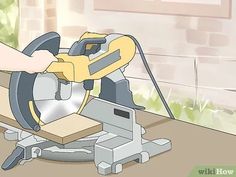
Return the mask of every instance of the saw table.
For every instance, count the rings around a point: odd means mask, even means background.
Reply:
[[[153,177],[157,175],[169,177],[178,175],[183,177],[187,176],[194,167],[200,165],[236,165],[236,160],[234,155],[236,147],[236,136],[214,130],[209,129],[176,120],[172,120],[162,116],[141,111],[137,111],[137,122],[143,126],[146,130],[144,137],[150,140],[162,137],[165,137],[172,140],[173,150],[152,158],[152,160],[143,165],[133,162],[124,165],[125,173],[118,174],[117,176],[127,177],[130,176],[144,176],[148,174]],[[94,167],[94,162],[81,162],[77,163],[63,162],[58,162],[40,159],[36,159],[31,162],[21,165],[9,171],[4,171],[0,168],[0,176],[5,177],[16,177],[25,175],[39,177],[52,175],[52,173],[58,177],[64,177],[69,174],[71,177],[78,176],[78,174],[90,177],[100,176]],[[2,163],[15,147],[15,141],[6,141],[3,137],[3,133],[4,129],[0,129],[0,143],[1,147],[0,156],[0,164]],[[3,88],[8,88],[9,74],[0,72],[1,78],[0,87],[4,90]],[[3,106],[7,106],[5,102]],[[1,120],[4,116],[0,116]]]
[[[190,124],[175,120],[171,120],[167,118],[146,112],[139,111],[137,115],[139,123],[144,126],[147,132],[146,133],[145,138],[154,139],[164,136],[172,140],[173,150],[153,158],[152,160],[143,165],[133,162],[124,165],[125,173],[118,174],[117,176],[127,177],[134,176],[147,176],[154,177],[158,175],[168,177],[179,175],[177,176],[187,177],[191,170],[198,165],[236,165],[236,160],[234,155],[236,147],[236,136],[205,128]],[[100,176],[94,167],[94,162],[82,162],[76,163],[62,162],[58,162],[39,159],[36,159],[31,162],[21,165],[9,171],[4,171],[0,169],[0,176],[5,177],[16,177],[25,175],[39,177],[52,175],[52,174],[58,177],[66,177],[64,176],[76,177],[79,175],[91,177]],[[15,147],[15,142],[4,141],[3,134],[0,134],[0,143],[1,147],[0,156],[0,163],[2,163]]]

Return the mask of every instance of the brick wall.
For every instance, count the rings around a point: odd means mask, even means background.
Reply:
[[[161,15],[149,13],[135,13],[127,12],[127,5],[132,11],[132,7],[137,7],[131,4],[124,4],[124,12],[96,10],[102,6],[106,6],[107,1],[91,0],[84,1],[84,0],[71,0],[67,1],[58,1],[58,10],[64,12],[57,15],[60,20],[59,28],[67,27],[66,31],[70,30],[69,26],[74,28],[70,31],[74,31],[76,25],[78,32],[79,30],[78,36],[80,35],[80,31],[88,30],[102,32],[115,32],[130,33],[136,36],[143,44],[146,52],[157,53],[163,52],[167,53],[185,55],[218,55],[228,56],[236,55],[235,51],[233,48],[236,43],[234,39],[236,39],[236,34],[233,33],[236,26],[236,19],[235,12],[233,12],[232,19],[222,19],[212,18],[179,16],[167,15]],[[234,2],[232,9],[236,8],[236,4]],[[65,45],[70,42],[66,39]],[[149,6],[143,6],[143,8],[149,8]],[[144,11],[148,11],[148,9],[144,9]],[[110,4],[111,8],[114,6]],[[71,36],[74,38],[75,34]]]
[[[52,31],[56,31],[57,29],[57,15],[56,0],[21,0],[19,1],[20,17],[20,31],[19,38],[20,44],[19,48],[22,49],[31,41],[35,38],[41,35],[46,32]]]
[[[97,10],[108,1],[90,0],[74,0],[60,1],[50,0],[46,1],[34,0],[22,0],[20,4],[21,14],[21,45],[23,46],[36,36],[50,30],[57,30],[62,36],[61,47],[70,47],[75,40],[79,39],[80,35],[87,31],[92,31],[102,33],[109,33],[114,32],[134,35],[142,45],[152,69],[166,93],[173,92],[185,94],[187,89],[192,97],[196,96],[196,92],[195,85],[199,88],[197,93],[198,97],[211,100],[220,104],[230,106],[234,105],[234,99],[224,99],[227,94],[232,98],[236,97],[235,93],[228,90],[236,90],[236,83],[234,81],[236,62],[235,63],[236,53],[235,47],[236,45],[236,11],[232,10],[232,16],[230,19],[195,17],[152,14],[153,13],[127,12],[127,7],[132,8],[134,4],[124,4],[124,11],[107,11]],[[148,78],[142,64],[138,59],[134,59],[127,69],[126,74],[128,76],[144,79]],[[236,10],[236,2],[232,1],[232,8]],[[110,4],[113,10],[114,4]],[[150,9],[144,9],[145,12]]]
[[[20,25],[19,30],[20,28],[19,35],[19,48],[22,49],[33,39],[43,33],[44,33],[44,1],[38,0],[20,0],[19,3]]]
[[[44,6],[45,10],[44,8],[44,26],[45,24],[44,28],[45,32],[56,31],[57,31],[57,11],[56,4],[57,6],[56,0],[47,0],[46,2],[45,0]]]

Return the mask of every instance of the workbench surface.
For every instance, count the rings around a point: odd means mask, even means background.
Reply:
[[[124,165],[123,172],[115,176],[130,177],[141,177],[145,176],[152,177],[186,177],[196,165],[236,165],[235,151],[236,149],[236,136],[190,124],[176,120],[172,120],[150,113],[138,111],[137,114],[139,123],[145,127],[147,132],[144,137],[150,139],[163,138],[167,138],[171,140],[173,145],[172,150],[152,158],[146,164],[140,164],[133,162]],[[101,176],[96,172],[96,168],[93,162],[75,163],[49,161],[41,159],[35,159],[32,161],[18,166],[9,171],[0,170],[0,177],[16,177],[23,176],[46,177],[50,176],[61,177],[76,177],[80,176],[89,177]],[[13,150],[15,146],[15,142],[10,142],[5,140],[2,133],[0,133],[0,165]]]

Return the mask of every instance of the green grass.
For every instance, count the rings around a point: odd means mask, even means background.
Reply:
[[[1,0],[0,3],[0,41],[11,46],[12,47],[17,48],[18,46],[18,38],[19,24],[18,5],[18,0]]]
[[[235,111],[218,106],[211,102],[202,100],[197,103],[192,99],[190,98],[178,99],[178,96],[173,96],[172,94],[172,99],[168,101],[168,103],[176,119],[199,125],[210,128],[226,132],[236,134],[236,111]],[[150,90],[146,89],[138,90],[136,86],[131,89],[133,92],[134,100],[136,104],[144,106],[146,111],[166,116],[168,116],[166,111],[159,97],[156,93],[154,89]],[[97,82],[93,91],[92,90],[92,95],[97,96],[100,91],[100,87]]]

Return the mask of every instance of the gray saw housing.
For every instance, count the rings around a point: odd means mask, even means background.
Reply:
[[[38,117],[40,117],[40,113],[35,105],[33,97],[33,87],[35,79],[37,75],[37,73],[31,74],[21,71],[23,72],[13,72],[11,76],[9,90],[9,96],[11,109],[13,114],[17,121],[22,127],[23,128],[38,131],[40,130],[40,126],[34,119],[31,114],[28,103],[31,101],[33,102],[34,110]],[[53,54],[53,55],[57,55],[59,51],[60,41],[60,35],[54,32],[50,32],[43,35],[31,42],[22,52],[23,53],[29,56],[31,56],[35,51],[40,50],[47,50]]]

